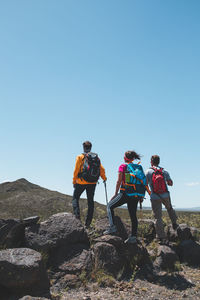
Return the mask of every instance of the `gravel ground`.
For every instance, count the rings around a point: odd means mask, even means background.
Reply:
[[[162,272],[158,274],[157,278],[149,278],[149,281],[137,278],[132,282],[116,282],[113,287],[106,287],[104,288],[100,287],[96,284],[89,284],[84,287],[77,289],[71,289],[67,291],[55,298],[61,300],[107,300],[111,299],[120,300],[124,299],[128,300],[137,299],[145,299],[161,300],[172,299],[177,300],[182,299],[191,300],[200,299],[200,268],[197,269],[184,266],[181,272],[171,274]]]

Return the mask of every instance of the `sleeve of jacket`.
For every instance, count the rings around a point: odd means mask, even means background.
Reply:
[[[78,174],[80,170],[81,162],[81,157],[79,156],[76,157],[75,167],[73,175],[73,184],[76,184],[76,180],[78,179]]]
[[[101,177],[104,181],[108,179],[107,178],[105,174],[105,170],[103,166],[101,164],[100,166],[100,175]]]
[[[172,180],[169,173],[165,170],[163,170],[163,174],[166,181]]]

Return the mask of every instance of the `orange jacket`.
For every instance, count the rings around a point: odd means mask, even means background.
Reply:
[[[73,184],[96,184],[96,182],[88,182],[83,179],[84,178],[79,178],[78,175],[80,171],[81,173],[84,161],[84,154],[83,154],[76,156],[76,160],[75,167],[73,177]],[[105,175],[105,170],[103,166],[101,164],[100,167],[100,175],[103,180],[105,180],[107,179]]]

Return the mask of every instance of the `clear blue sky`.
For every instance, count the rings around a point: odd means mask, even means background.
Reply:
[[[1,103],[0,132],[1,145],[0,150],[0,182],[16,180],[23,177],[32,182],[51,189],[72,194],[72,177],[76,155],[81,153],[83,140],[91,140],[94,151],[98,153],[105,168],[108,178],[108,193],[110,198],[114,193],[118,167],[123,161],[123,155],[126,150],[134,149],[143,155],[142,162],[143,168],[148,169],[151,154],[159,154],[161,158],[161,165],[169,171],[175,186],[170,189],[174,207],[191,207],[200,206],[200,177],[199,173],[200,161],[199,121],[200,107],[200,0],[170,0],[166,1],[154,0],[130,0],[124,1],[120,0],[70,0],[18,0],[9,0],[0,2],[0,99]],[[102,183],[97,186],[96,200],[105,204],[104,188]],[[150,205],[148,198],[144,205]]]

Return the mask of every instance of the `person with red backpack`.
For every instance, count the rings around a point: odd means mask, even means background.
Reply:
[[[87,199],[88,203],[88,209],[85,224],[86,227],[89,228],[93,217],[94,207],[94,195],[97,182],[100,176],[105,182],[107,179],[105,174],[105,170],[101,164],[100,160],[97,154],[91,152],[92,145],[90,141],[83,142],[83,151],[85,152],[77,156],[75,166],[73,177],[73,182],[74,190],[72,202],[73,212],[76,218],[80,219],[79,199],[82,193],[86,190]]]
[[[107,205],[107,210],[110,227],[103,233],[106,234],[113,234],[117,232],[117,229],[114,223],[114,208],[118,207],[126,203],[128,208],[132,226],[131,234],[127,240],[125,240],[125,243],[136,243],[137,241],[136,237],[137,237],[138,220],[137,219],[137,208],[138,202],[142,202],[145,195],[145,192],[148,188],[145,175],[143,169],[141,165],[133,162],[135,160],[140,160],[140,155],[133,151],[127,151],[124,155],[124,163],[119,166],[118,175],[118,179],[116,185],[115,194]]]
[[[168,172],[164,169],[159,166],[160,161],[160,157],[157,155],[153,155],[151,158],[151,166],[146,172],[146,178],[151,190],[150,200],[151,200],[152,209],[154,214],[155,222],[156,234],[160,244],[164,244],[166,242],[166,238],[164,230],[164,227],[162,219],[162,203],[167,210],[167,211],[172,223],[173,229],[176,230],[178,229],[177,218],[175,211],[172,206],[171,201],[170,194],[167,186],[173,186],[173,182]]]

